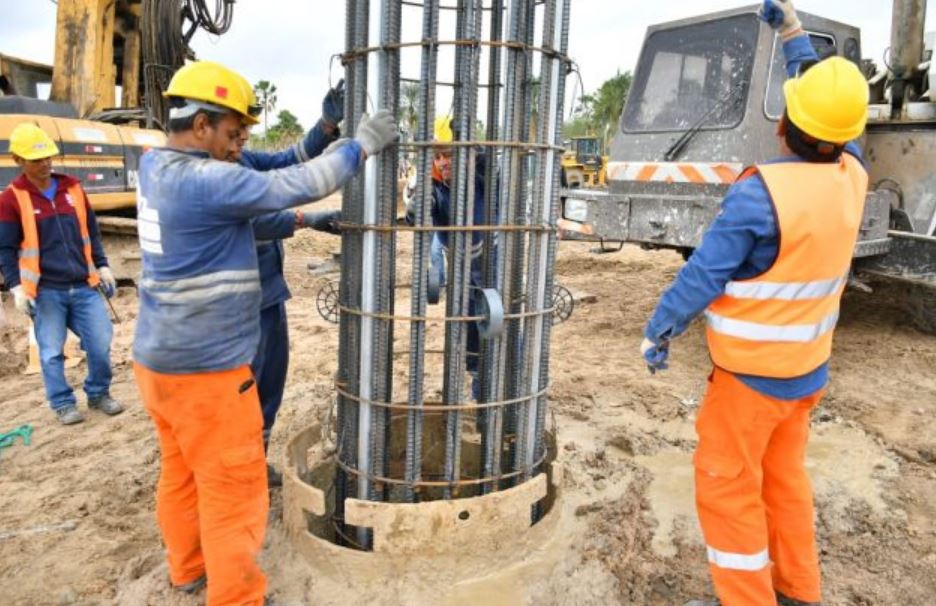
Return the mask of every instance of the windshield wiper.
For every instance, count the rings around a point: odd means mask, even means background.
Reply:
[[[702,116],[687,130],[677,139],[671,145],[664,154],[664,160],[668,162],[674,161],[682,152],[688,144],[694,137],[720,109],[722,111],[727,107],[729,102],[736,101],[737,94],[744,90],[747,83],[744,81],[739,81]]]

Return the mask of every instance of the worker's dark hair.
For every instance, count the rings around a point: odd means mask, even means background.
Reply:
[[[804,132],[791,121],[786,111],[783,117],[783,126],[782,131],[787,145],[795,154],[808,162],[825,163],[838,162],[844,149],[844,144],[836,144],[820,140]]]
[[[171,118],[168,123],[168,128],[171,133],[180,133],[193,129],[195,121],[198,115],[202,114],[206,116],[211,126],[213,127],[217,126],[227,113],[225,112],[217,112],[202,108],[199,108],[197,111],[187,116],[179,118]],[[169,108],[180,108],[184,107],[189,103],[186,99],[179,97],[169,97]]]

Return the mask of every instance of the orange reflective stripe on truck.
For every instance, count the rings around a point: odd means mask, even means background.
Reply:
[[[610,162],[607,168],[608,179],[618,181],[681,183],[731,185],[741,173],[743,166],[739,163],[679,163],[657,162]]]

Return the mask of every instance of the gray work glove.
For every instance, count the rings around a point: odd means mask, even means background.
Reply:
[[[786,41],[802,32],[802,25],[791,0],[764,0],[763,4],[759,12],[760,18],[767,23],[778,32],[782,40]]]
[[[329,211],[306,212],[302,213],[302,226],[334,235],[341,235],[341,230],[339,225],[341,214],[341,210],[327,210]]]
[[[355,138],[361,145],[368,157],[375,155],[392,143],[396,141],[399,135],[399,128],[390,110],[383,109],[377,111],[373,116],[363,115],[356,131]]]
[[[28,296],[21,285],[18,285],[10,289],[10,291],[14,298],[14,305],[17,310],[31,317],[35,315],[35,301],[32,297]]]
[[[110,268],[106,266],[98,268],[98,272],[100,279],[100,283],[105,295],[110,299],[116,292],[117,282]]]

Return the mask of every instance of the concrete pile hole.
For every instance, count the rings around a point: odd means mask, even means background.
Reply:
[[[400,116],[401,86],[415,87],[418,116],[413,133],[406,127],[397,152],[369,158],[364,174],[344,190],[341,274],[338,296],[340,317],[336,412],[329,427],[308,427],[290,441],[284,491],[286,524],[296,548],[320,572],[374,580],[423,575],[437,598],[473,579],[495,579],[517,561],[533,567],[538,546],[551,541],[560,508],[555,506],[559,476],[554,435],[546,429],[560,149],[557,145],[563,113],[571,0],[458,0],[451,3],[347,0],[344,64],[347,94],[345,131],[354,132],[363,115],[385,107]],[[440,227],[432,222],[435,117],[451,116],[453,133],[449,218],[444,313],[430,303],[438,299],[430,267],[430,242]],[[416,191],[412,225],[397,223],[398,178],[415,167]],[[412,231],[413,257],[397,257],[397,235]],[[477,358],[470,363],[468,342],[475,326],[480,337]],[[393,365],[407,364],[407,381],[393,381]],[[409,333],[407,348],[394,347],[394,332]],[[417,64],[420,73],[403,74],[400,66]],[[484,221],[475,221],[477,203],[484,203]],[[408,301],[408,313],[395,303],[397,298]],[[477,399],[469,393],[477,380]],[[403,284],[397,273],[412,276]]]

